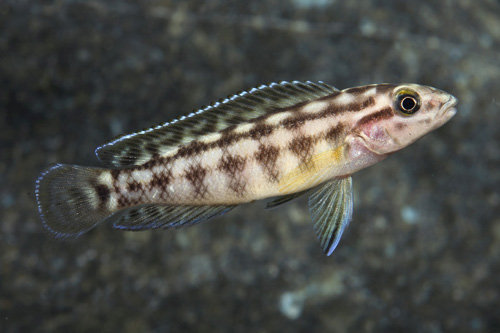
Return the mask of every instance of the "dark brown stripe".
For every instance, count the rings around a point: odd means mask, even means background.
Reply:
[[[207,170],[202,167],[200,163],[198,163],[189,166],[186,171],[184,177],[190,182],[193,187],[195,193],[194,197],[195,199],[200,198],[204,198],[208,192],[208,188],[204,181],[205,177],[207,174]]]
[[[111,175],[114,182],[118,181],[118,178],[121,172],[121,170],[119,169],[111,169]]]
[[[391,107],[387,107],[378,111],[363,117],[357,123],[358,127],[372,122],[390,118],[394,115],[394,113]]]
[[[375,100],[374,98],[370,96],[365,100],[361,102],[357,103],[351,103],[344,106],[344,112],[357,112],[362,110],[375,104]]]
[[[328,141],[333,142],[339,141],[338,140],[342,135],[345,129],[345,125],[342,123],[338,123],[336,126],[328,130],[325,135],[325,139]]]
[[[240,124],[244,122],[257,123],[266,119],[276,113],[287,111],[296,111],[300,113],[301,108],[311,102],[322,101],[327,101],[331,103],[330,107],[315,116],[321,119],[325,114],[340,113],[344,111],[357,111],[370,104],[356,103],[349,105],[334,105],[337,97],[346,93],[354,93],[356,97],[360,97],[362,92],[373,87],[373,86],[348,89],[342,92],[337,91],[311,101],[304,101],[280,109],[279,105],[288,105],[294,102],[288,98],[287,88],[274,87],[274,89],[261,90],[258,94],[247,93],[243,97],[217,102],[212,105],[217,112],[206,111],[194,117],[188,116],[180,118],[182,121],[177,120],[152,128],[137,132],[132,140],[129,134],[121,136],[108,144],[96,149],[100,159],[115,166],[133,166],[141,159],[149,160],[151,156],[157,154],[163,146],[170,147],[181,145],[191,137],[219,131],[230,130],[231,124]],[[395,85],[380,85],[375,87],[379,93],[394,89]],[[300,123],[287,122],[291,129],[297,127]],[[194,150],[186,150],[181,153],[190,155]],[[304,86],[303,89],[315,92],[313,88]],[[253,108],[251,104],[263,104],[259,107]],[[234,112],[235,107],[241,109],[241,112]],[[305,118],[298,118],[297,121],[305,121]]]
[[[218,167],[219,170],[223,171],[229,175],[229,176],[233,176],[238,172],[242,172],[244,168],[246,160],[246,159],[241,156],[235,155],[234,156],[230,155],[223,155],[219,162]]]
[[[311,155],[313,150],[314,139],[315,138],[311,137],[302,136],[302,137],[295,138],[291,140],[288,147],[290,151],[298,157],[301,161],[301,163],[303,163],[307,162],[307,161]]]
[[[139,190],[140,188],[141,190],[141,186],[138,182],[134,181],[132,183],[128,183],[127,185],[128,191],[135,192]]]
[[[304,105],[308,103],[300,103],[289,108],[282,109],[278,112],[295,112],[295,114],[285,119],[276,125],[269,125],[264,122],[273,114],[268,114],[249,121],[249,123],[255,123],[255,127],[246,133],[234,133],[233,131],[237,126],[233,125],[222,131],[222,136],[220,139],[210,143],[202,143],[198,141],[194,141],[186,145],[181,147],[177,153],[173,158],[191,156],[217,147],[223,149],[240,140],[250,137],[255,140],[259,140],[264,137],[271,135],[273,131],[280,127],[284,127],[288,129],[298,128],[308,121],[320,119],[333,115],[337,115],[346,112],[355,112],[374,105],[375,101],[372,96],[359,103],[353,103],[345,105],[336,105],[332,103],[322,111],[317,113],[302,113],[297,105]]]
[[[256,124],[254,128],[252,128],[249,132],[250,137],[255,140],[259,140],[263,137],[269,136],[274,131],[275,127],[270,125],[268,125],[263,122],[260,122]]]
[[[224,154],[220,160],[218,164],[218,170],[225,172],[229,179],[229,188],[239,195],[243,195],[245,191],[246,187],[246,182],[242,176],[242,172],[245,166],[246,158],[238,155],[234,155]]]
[[[207,144],[202,143],[198,141],[193,141],[185,145],[180,147],[176,155],[176,156],[183,157],[194,155],[198,154],[206,149]]]
[[[308,114],[298,113],[297,115],[289,117],[283,120],[280,124],[284,127],[289,130],[292,130],[300,128],[308,119]]]
[[[256,127],[245,133],[233,133],[236,126],[232,126],[222,132],[221,138],[215,141],[209,143],[205,143],[198,141],[193,141],[185,145],[180,147],[178,151],[175,155],[164,158],[157,155],[154,156],[147,162],[138,167],[138,169],[149,169],[158,165],[167,163],[180,157],[189,157],[211,149],[218,148],[222,150],[239,141],[247,138],[251,138],[255,140],[259,140],[272,134],[277,129],[280,127],[284,127],[290,130],[295,128],[299,128],[307,121],[323,118],[329,116],[329,112],[323,112],[319,115],[311,114],[297,113],[297,115],[285,119],[280,123],[276,125],[269,125],[262,123],[257,124]],[[116,176],[120,175],[118,170],[115,171]]]
[[[276,182],[278,178],[279,173],[276,167],[276,163],[279,153],[279,148],[273,146],[261,144],[258,149],[255,155],[256,160],[262,165],[263,169],[267,172],[269,180]]]
[[[106,204],[110,197],[110,191],[108,187],[102,184],[100,184],[95,186],[95,190],[99,198],[99,206],[101,209],[105,208],[105,204]]]
[[[150,183],[151,187],[157,187],[163,190],[165,190],[167,186],[171,181],[173,176],[172,173],[170,166],[166,166],[166,169],[159,173],[154,173],[152,179]]]
[[[299,103],[291,107],[278,110],[256,118],[249,121],[249,123],[254,123],[255,127],[246,133],[233,133],[237,125],[232,125],[221,131],[222,137],[215,141],[208,143],[203,143],[196,140],[181,146],[175,155],[167,158],[162,158],[156,155],[149,161],[141,166],[144,167],[151,167],[155,165],[166,163],[180,157],[189,157],[211,149],[218,148],[223,150],[232,144],[243,139],[248,138],[259,140],[272,134],[275,129],[282,127],[292,130],[301,127],[305,122],[325,118],[334,115],[338,115],[347,112],[356,112],[374,105],[375,101],[373,97],[368,97],[362,102],[338,105],[333,101],[322,111],[315,113],[302,113],[299,108],[310,102],[305,102]],[[279,112],[292,112],[293,114],[282,121],[278,124],[274,125],[265,124],[266,119]],[[329,99],[337,97],[338,93],[329,95]],[[335,129],[332,132],[326,136],[333,138]],[[326,100],[325,97],[314,101],[322,100]],[[341,128],[336,128],[339,133]],[[152,146],[150,151],[154,151]]]
[[[229,188],[233,191],[238,195],[241,196],[245,193],[246,189],[246,185],[247,183],[241,175],[241,173],[229,182]]]
[[[118,208],[123,208],[129,206],[129,199],[126,197],[122,195],[121,194],[118,198],[117,202]]]

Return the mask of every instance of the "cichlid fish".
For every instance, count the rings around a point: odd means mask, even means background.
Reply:
[[[97,148],[96,155],[107,168],[97,168],[57,164],[43,173],[36,182],[36,196],[43,227],[55,237],[64,239],[75,238],[88,231],[104,220],[110,220],[115,228],[126,230],[140,230],[189,226],[226,213],[240,204],[271,197],[278,197],[267,203],[267,208],[278,206],[313,190],[309,200],[309,208],[322,249],[328,256],[333,252],[352,216],[353,200],[351,174],[378,162],[447,122],[455,113],[456,97],[435,88],[413,84],[381,84],[356,87],[340,91],[324,83],[294,81],[269,84],[239,93],[174,121],[118,138]]]

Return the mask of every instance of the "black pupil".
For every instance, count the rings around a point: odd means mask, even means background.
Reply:
[[[403,109],[403,110],[408,111],[412,110],[416,105],[416,101],[412,98],[410,97],[406,97],[401,101],[401,105]]]

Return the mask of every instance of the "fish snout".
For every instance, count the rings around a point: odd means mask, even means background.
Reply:
[[[457,103],[458,101],[456,97],[452,95],[449,95],[448,99],[444,103],[437,114],[437,118],[442,118],[445,122],[452,118],[456,113],[457,111],[455,107],[454,107]]]

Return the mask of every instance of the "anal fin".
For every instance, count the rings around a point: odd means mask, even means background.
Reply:
[[[125,230],[138,231],[160,228],[176,228],[190,226],[227,213],[236,206],[225,205],[209,206],[185,206],[148,204],[129,208],[120,214],[118,220],[113,223],[114,228]]]

